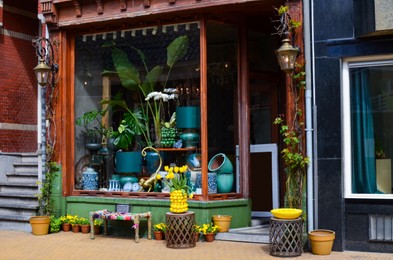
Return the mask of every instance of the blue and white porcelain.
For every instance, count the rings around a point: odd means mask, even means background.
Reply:
[[[209,172],[208,175],[208,193],[211,194],[217,193],[217,174],[213,172]],[[201,188],[202,188],[202,173],[200,172],[199,171],[196,175],[196,189]]]
[[[97,172],[92,168],[87,168],[82,174],[82,184],[83,190],[98,190],[98,172]]]

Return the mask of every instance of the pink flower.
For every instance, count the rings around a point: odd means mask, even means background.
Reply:
[[[131,227],[134,229],[138,228],[140,226],[137,224],[135,224]]]

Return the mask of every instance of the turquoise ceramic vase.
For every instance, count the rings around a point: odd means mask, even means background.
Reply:
[[[223,153],[219,153],[212,157],[208,164],[208,168],[210,172],[216,172],[217,174],[222,173],[232,173],[233,171],[233,166],[231,162],[228,157],[224,154]]]
[[[218,173],[217,176],[217,192],[220,193],[228,193],[232,192],[234,181],[234,173],[230,172],[232,173]]]

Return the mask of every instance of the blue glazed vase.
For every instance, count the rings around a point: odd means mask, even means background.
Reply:
[[[82,174],[82,184],[83,190],[98,190],[98,173],[92,168],[87,168]]]
[[[217,193],[217,174],[213,172],[209,172],[208,175],[208,193],[211,194]],[[196,188],[202,188],[202,173],[200,172],[198,172],[196,176]]]
[[[155,152],[146,152],[146,156],[144,157],[145,163],[145,169],[147,174],[150,175],[156,172],[159,166],[160,162],[159,154]]]

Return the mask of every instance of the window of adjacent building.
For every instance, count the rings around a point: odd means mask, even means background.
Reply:
[[[345,184],[345,191],[346,197],[361,198],[393,198],[392,183],[393,133],[393,62],[390,56],[389,59],[378,59],[378,57],[373,59],[368,58],[360,59],[358,58],[345,60],[343,64],[343,126],[344,134],[343,138],[344,146],[344,157],[343,161],[346,179]]]

